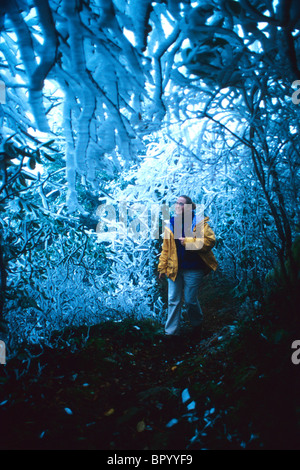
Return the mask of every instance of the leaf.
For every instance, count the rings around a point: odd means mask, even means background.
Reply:
[[[44,151],[42,151],[42,155],[48,160],[52,162],[55,162],[55,158],[54,158]]]
[[[40,151],[41,150],[37,149],[35,156],[36,161],[41,164],[42,163]]]
[[[31,181],[36,181],[36,177],[31,175],[28,173],[24,171],[22,171],[21,174],[20,179],[21,177],[21,176],[26,179],[33,180]]]
[[[189,400],[190,400],[190,395],[188,389],[184,389],[182,393],[182,402],[185,403]]]
[[[36,167],[36,162],[34,158],[30,158],[28,162],[28,165],[29,169],[34,170]]]
[[[171,419],[166,425],[167,429],[168,428],[172,427],[178,423],[178,420],[174,418],[175,419]]]
[[[49,141],[45,143],[44,142],[42,146],[50,149],[51,147],[55,142],[55,140],[53,139]]]
[[[26,187],[27,185],[26,180],[23,174],[20,174],[19,179],[19,181],[21,185]]]
[[[114,408],[112,408],[110,409],[103,414],[106,416],[112,416],[110,415],[114,414],[115,411]]]
[[[136,427],[137,431],[138,432],[143,432],[145,429],[146,425],[144,421],[143,420],[139,422],[138,423]]]
[[[195,410],[196,407],[196,403],[193,401],[191,402],[187,405],[187,409],[190,411]]]

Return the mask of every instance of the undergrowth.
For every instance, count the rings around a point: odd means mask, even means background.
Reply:
[[[294,449],[298,448],[300,402],[296,392],[299,384],[297,367],[291,363],[290,334],[287,330],[278,334],[278,324],[272,329],[269,321],[260,312],[256,316],[225,325],[213,335],[207,335],[199,342],[193,342],[186,333],[179,344],[165,344],[161,326],[153,321],[128,319],[121,322],[108,321],[90,328],[69,329],[54,348],[23,350],[1,371],[0,414],[2,431],[1,449],[110,449]],[[183,393],[188,394],[189,400],[183,401]]]

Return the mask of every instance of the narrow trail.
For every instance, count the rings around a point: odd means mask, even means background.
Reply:
[[[26,448],[79,449],[132,449],[163,448],[170,445],[167,438],[168,432],[166,427],[170,421],[185,410],[181,406],[180,394],[191,379],[186,376],[183,366],[217,341],[218,331],[233,318],[232,298],[215,298],[215,304],[222,304],[222,311],[208,302],[213,286],[208,283],[202,303],[205,314],[204,337],[201,341],[192,341],[188,334],[183,335],[181,343],[175,344],[166,343],[161,328],[149,321],[138,322],[131,320],[120,323],[108,323],[91,328],[87,343],[71,354],[69,348],[60,350],[26,351],[6,366],[6,371],[1,371],[0,413],[2,433],[1,448],[14,449]],[[74,346],[86,332],[74,331],[68,342]],[[174,447],[181,446],[184,442],[173,442]]]
[[[216,291],[214,282],[208,282],[200,297],[204,313],[204,330],[202,341],[192,340],[188,333],[184,333],[180,344],[167,343],[162,333],[162,327],[148,320],[138,321],[131,319],[118,323],[110,322],[95,326],[88,331],[84,328],[68,332],[68,347],[25,350],[0,370],[0,405],[1,449],[21,449],[148,450],[199,449],[203,448],[224,449],[260,448],[262,440],[257,430],[266,424],[265,412],[271,415],[274,411],[262,407],[261,396],[274,388],[274,378],[272,373],[260,391],[262,372],[267,365],[258,363],[256,352],[267,358],[268,347],[260,337],[254,341],[253,336],[245,337],[245,345],[240,347],[240,340],[230,351],[222,347],[237,317],[238,303],[232,296],[230,286],[221,283]],[[280,420],[285,420],[291,409],[279,420],[281,432],[276,436],[280,440],[286,431]],[[283,396],[280,392],[272,407],[277,407]]]

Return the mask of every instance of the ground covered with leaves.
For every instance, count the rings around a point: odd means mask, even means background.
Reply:
[[[16,356],[0,368],[0,407],[1,449],[35,449],[136,450],[299,449],[300,411],[299,384],[300,367],[291,363],[291,337],[287,330],[274,325],[262,317],[261,311],[244,318],[239,311],[240,306],[228,289],[212,297],[213,285],[207,284],[202,301],[205,316],[203,336],[201,341],[191,337],[187,329],[178,343],[166,342],[161,325],[151,320],[128,319],[121,322],[108,322],[88,328],[68,330],[56,340],[56,347],[23,347]]]

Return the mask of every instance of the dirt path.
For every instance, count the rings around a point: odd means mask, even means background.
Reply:
[[[170,424],[187,411],[182,402],[181,393],[191,385],[191,378],[183,365],[194,361],[217,341],[219,331],[233,320],[235,306],[227,286],[220,290],[220,296],[212,295],[214,286],[208,283],[202,294],[202,304],[204,312],[204,337],[201,342],[193,341],[185,334],[180,344],[166,344],[161,327],[149,321],[139,322],[128,320],[122,323],[109,323],[92,328],[89,332],[89,339],[82,348],[80,344],[87,331],[75,331],[69,338],[69,348],[64,349],[24,352],[1,370],[0,413],[1,449],[160,449],[173,447],[184,448],[188,436],[177,435]],[[77,345],[77,350],[70,354],[70,349]]]
[[[202,341],[195,341],[185,332],[180,343],[173,344],[165,341],[162,326],[150,320],[138,321],[129,318],[119,323],[109,322],[88,329],[84,328],[68,331],[61,340],[61,348],[30,348],[20,352],[18,356],[0,368],[0,411],[1,449],[22,449],[131,450],[254,449],[298,449],[299,417],[300,404],[296,384],[299,379],[296,368],[290,369],[290,342],[274,340],[268,329],[264,330],[260,320],[246,322],[240,329],[236,329],[239,307],[231,292],[231,286],[220,280],[216,282],[207,282],[201,293],[201,301],[204,314],[204,329]]]

